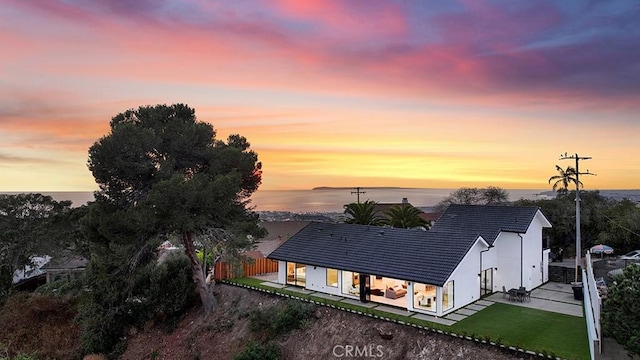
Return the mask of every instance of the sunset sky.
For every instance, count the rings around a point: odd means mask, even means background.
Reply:
[[[247,137],[263,164],[263,189],[306,189],[318,186],[389,186],[449,188],[494,185],[509,189],[546,189],[557,164],[565,167],[576,163],[558,158],[565,152],[594,157],[579,166],[598,175],[582,178],[586,189],[639,189],[640,181],[640,1],[620,1],[304,1],[300,0],[186,1],[135,0],[128,1],[0,0],[0,191],[90,191],[98,188],[86,166],[88,147],[108,132],[109,121],[115,114],[143,105],[185,103],[194,108],[199,120],[212,123],[222,139],[235,132]]]

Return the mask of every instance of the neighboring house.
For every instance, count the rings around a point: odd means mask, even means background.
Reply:
[[[256,243],[256,249],[262,252],[263,254],[268,255],[285,241],[298,232],[310,223],[310,221],[270,221],[266,222],[261,222],[259,225],[268,231],[264,238],[259,239]]]
[[[490,293],[521,286],[531,289],[540,285],[548,280],[548,250],[542,250],[542,229],[551,225],[539,209],[534,207],[451,205],[429,231],[412,230],[345,224],[311,223],[271,253],[268,257],[279,261],[278,283],[301,286],[311,290],[360,300],[378,302],[432,315],[441,316],[467,305]]]
[[[54,258],[41,268],[46,274],[46,282],[49,283],[53,281],[64,279],[69,280],[75,279],[80,274],[84,272],[89,261],[85,258],[81,256],[76,256],[71,255],[67,256],[63,256],[56,258]]]
[[[30,264],[26,265],[19,269],[14,271],[12,282],[15,287],[20,290],[32,290],[45,283],[46,276],[43,267],[46,264],[51,260],[51,256],[45,255],[43,256],[34,256],[30,257]]]

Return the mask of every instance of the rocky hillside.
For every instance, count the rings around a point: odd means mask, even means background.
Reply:
[[[325,307],[316,307],[310,319],[303,324],[302,328],[272,337],[251,325],[252,317],[258,312],[282,305],[288,300],[275,296],[227,285],[219,285],[217,289],[218,307],[214,313],[205,318],[199,308],[192,309],[171,333],[160,327],[144,329],[131,329],[127,348],[121,359],[186,359],[231,359],[245,352],[248,346],[260,347],[268,342],[278,350],[280,359],[329,359],[336,358],[423,359],[522,359],[522,355],[507,353],[495,348],[451,337]]]

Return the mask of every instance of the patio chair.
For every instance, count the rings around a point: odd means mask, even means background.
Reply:
[[[509,297],[508,301],[514,301],[518,300],[518,297],[517,290],[513,289],[511,289],[508,291]]]
[[[503,299],[508,298],[509,296],[509,294],[508,294],[505,286],[503,284],[502,289]]]
[[[530,291],[525,291],[524,296],[524,300],[530,302],[531,300],[531,294],[532,290],[528,290]]]

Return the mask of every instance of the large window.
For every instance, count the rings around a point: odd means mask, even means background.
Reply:
[[[442,311],[446,311],[454,306],[454,282],[450,280],[442,289]]]
[[[327,286],[334,287],[338,288],[338,270],[336,269],[328,269],[330,268],[326,269],[326,282]]]
[[[431,311],[436,311],[437,287],[433,285],[418,283],[414,283],[414,307],[418,309],[426,310]]]
[[[287,262],[287,284],[299,286],[306,286],[306,268],[305,264]]]
[[[354,295],[358,296],[360,292],[359,289],[360,280],[359,278],[359,274],[348,271],[342,271],[342,293],[347,294]]]

